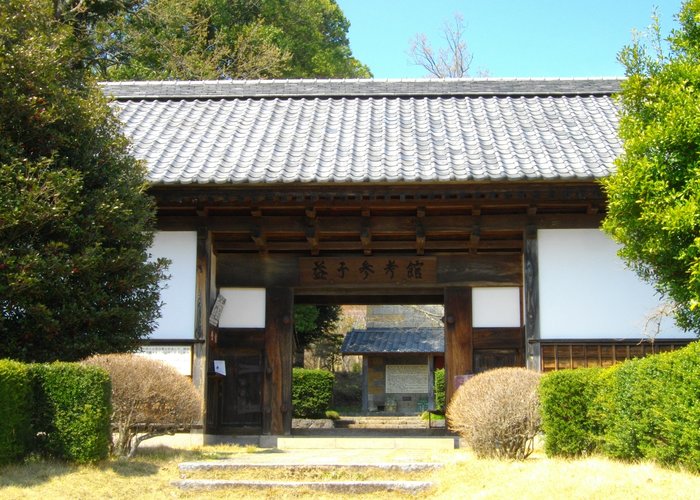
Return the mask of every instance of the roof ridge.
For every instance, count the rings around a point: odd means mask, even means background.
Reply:
[[[144,81],[99,82],[104,92],[118,100],[148,100],[252,98],[269,98],[282,97],[286,98],[317,97],[354,97],[467,96],[501,96],[568,95],[609,95],[618,91],[623,78],[615,77],[573,78],[488,78],[425,79],[312,79],[262,80]]]

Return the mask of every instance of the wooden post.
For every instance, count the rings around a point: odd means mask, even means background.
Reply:
[[[369,380],[369,364],[367,355],[363,355],[362,358],[362,411],[365,415],[369,413],[369,386],[368,388]]]
[[[292,362],[293,350],[292,346],[293,328],[293,291],[289,288],[269,288],[266,294],[265,361],[265,378],[263,390],[263,433],[276,435],[285,434],[291,434],[292,412]]]
[[[541,371],[541,357],[539,339],[540,339],[539,322],[539,296],[538,273],[538,249],[537,230],[533,227],[528,227],[525,232],[524,259],[523,269],[524,271],[524,303],[525,325],[525,343],[526,365],[529,369]]]
[[[429,409],[436,409],[434,388],[435,382],[434,372],[435,370],[435,354],[428,354],[428,362],[429,376],[428,381],[429,385],[428,390],[428,405]]]
[[[470,288],[446,288],[444,296],[445,322],[445,355],[446,403],[449,402],[455,390],[454,376],[473,373],[473,340],[472,317],[472,293]]]
[[[205,434],[207,431],[207,359],[207,341],[209,328],[208,317],[211,302],[210,289],[211,264],[210,260],[211,252],[211,243],[208,230],[200,227],[197,233],[196,266],[196,293],[195,338],[198,342],[193,345],[192,372],[192,381],[204,403],[202,410],[202,422]]]

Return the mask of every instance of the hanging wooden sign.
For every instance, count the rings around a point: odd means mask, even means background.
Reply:
[[[215,327],[219,325],[219,321],[224,308],[226,303],[226,299],[223,295],[219,294],[217,297],[209,318],[209,324]]]
[[[301,285],[349,284],[353,285],[372,284],[431,284],[437,281],[437,259],[433,257],[388,256],[388,257],[371,256],[366,257],[331,257],[299,258],[300,279]]]

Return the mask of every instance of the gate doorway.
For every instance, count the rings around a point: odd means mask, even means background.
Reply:
[[[238,434],[259,433],[263,423],[263,396],[265,360],[263,349],[246,348],[214,347],[211,352],[213,370],[209,375],[209,390],[208,426],[218,434],[233,433]]]
[[[527,192],[517,199],[508,199],[506,194],[464,190],[444,191],[425,186],[397,193],[370,186],[364,192],[345,192],[342,186],[316,193],[239,192],[226,194],[204,210],[200,229],[201,289],[207,294],[208,312],[221,291],[254,290],[264,308],[255,331],[245,330],[249,326],[217,326],[218,344],[212,345],[211,328],[206,327],[207,372],[218,356],[230,355],[219,350],[225,347],[258,349],[260,362],[249,377],[260,385],[261,411],[238,410],[252,406],[247,403],[218,400],[207,405],[212,432],[251,425],[255,414],[263,433],[282,434],[291,432],[291,396],[293,349],[293,304],[343,305],[364,304],[439,304],[444,306],[444,357],[448,401],[456,388],[456,377],[494,366],[525,364],[524,277],[535,253],[526,250],[526,225],[537,213],[537,197],[530,204]],[[491,288],[505,290],[500,296],[515,296],[516,306],[501,307],[498,303],[489,309],[495,315],[511,307],[517,319],[506,324],[479,322],[472,307],[478,291]],[[212,379],[210,384],[220,398],[235,398],[241,386]],[[232,354],[227,363],[241,363],[244,373],[251,364]]]

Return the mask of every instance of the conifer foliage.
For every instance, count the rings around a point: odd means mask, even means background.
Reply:
[[[147,250],[153,238],[154,204],[145,192],[144,168],[128,154],[127,140],[120,134],[118,123],[84,63],[91,49],[80,34],[90,5],[104,2],[64,2],[48,0],[5,0],[0,3],[0,173],[0,356],[27,361],[78,360],[92,354],[133,349],[152,329],[159,305],[159,280],[163,276],[165,263],[147,261]]]

